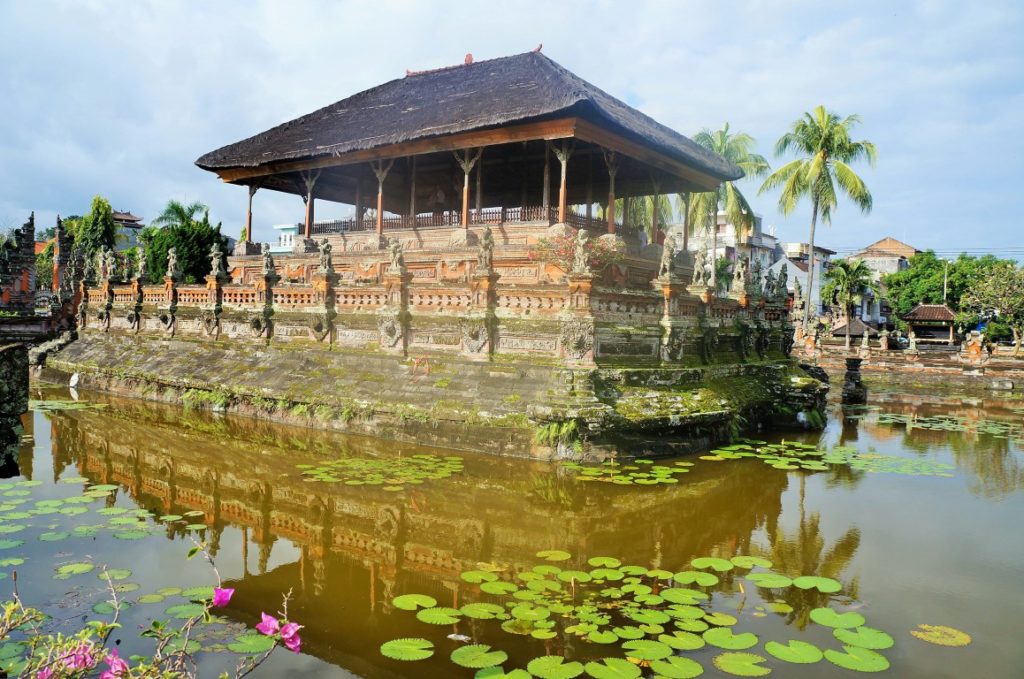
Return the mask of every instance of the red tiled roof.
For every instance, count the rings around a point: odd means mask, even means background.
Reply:
[[[904,321],[926,321],[953,322],[955,319],[955,315],[949,307],[943,304],[918,304],[907,314],[902,317]]]
[[[887,237],[869,245],[856,254],[852,255],[853,258],[878,257],[903,257],[908,259],[921,251],[892,237]]]

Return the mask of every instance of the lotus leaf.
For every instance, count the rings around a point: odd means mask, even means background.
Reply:
[[[659,660],[671,656],[673,649],[667,644],[658,641],[648,640],[631,640],[623,643],[622,647],[627,657],[633,658],[643,661],[648,661]]]
[[[709,587],[716,585],[719,581],[718,577],[712,573],[697,571],[684,571],[673,574],[673,580],[681,584],[697,584],[698,586]]]
[[[591,577],[589,573],[583,571],[570,570],[566,571],[562,571],[557,574],[558,579],[567,582],[574,580],[581,583],[585,583],[591,581]]]
[[[714,557],[700,557],[691,562],[691,567],[698,569],[711,569],[720,572],[725,572],[730,570],[735,566],[732,562],[725,559]]]
[[[571,558],[571,553],[561,550],[553,550],[545,550],[541,551],[536,554],[537,557],[548,561],[555,561],[555,562],[567,560]]]
[[[114,538],[122,540],[139,540],[149,536],[149,531],[121,531],[113,534]]]
[[[609,644],[617,642],[619,639],[615,633],[611,631],[604,631],[596,630],[591,632],[587,636],[587,640],[594,643],[605,644]]]
[[[535,629],[530,632],[530,636],[534,638],[544,640],[553,638],[557,636],[557,632],[553,630],[547,629]]]
[[[704,600],[708,599],[708,595],[698,590],[679,588],[670,588],[661,591],[659,595],[667,601],[680,604],[692,604],[700,600]]]
[[[682,631],[677,631],[670,634],[664,634],[660,635],[658,640],[676,650],[696,650],[705,646],[706,642],[702,637],[694,633]]]
[[[633,640],[642,638],[645,636],[645,632],[637,627],[636,626],[625,626],[621,626],[615,627],[611,630],[621,639]]]
[[[754,583],[759,587],[770,589],[788,588],[793,584],[793,580],[783,575],[776,573],[762,573],[752,573],[746,576],[746,579]]]
[[[566,662],[564,657],[555,655],[538,657],[532,660],[526,665],[529,673],[540,679],[572,679],[582,674],[585,666],[578,662]]]
[[[0,559],[0,567],[4,567],[15,566],[21,565],[25,563],[25,559],[21,557],[8,557],[6,558]]]
[[[145,594],[138,597],[137,603],[143,604],[158,603],[164,601],[165,597],[159,594],[152,593],[154,594]]]
[[[502,595],[514,592],[518,589],[516,585],[512,583],[504,581],[494,581],[490,582],[483,582],[480,586],[480,590],[486,593],[496,595]]]
[[[814,576],[801,576],[793,579],[793,585],[801,589],[816,589],[823,593],[836,593],[842,590],[842,584],[833,579],[824,577]]]
[[[767,642],[764,647],[765,651],[774,657],[789,663],[802,664],[818,663],[824,657],[822,651],[812,644],[797,640],[792,640],[785,644],[773,641]]]
[[[94,569],[94,565],[92,563],[80,562],[63,565],[56,569],[56,579],[66,579],[72,576],[87,573]]]
[[[753,647],[758,643],[758,639],[755,634],[748,632],[735,635],[729,627],[715,627],[704,632],[703,638],[708,644],[728,650],[742,650]]]
[[[112,615],[115,610],[111,602],[107,601],[103,601],[96,604],[92,606],[92,611],[100,615]]]
[[[24,540],[16,539],[0,539],[0,549],[10,549],[18,547],[24,544]]]
[[[816,623],[824,626],[836,628],[856,628],[862,626],[865,621],[864,617],[860,614],[854,611],[839,613],[828,607],[814,608],[810,613],[810,619]]]
[[[641,671],[638,666],[628,661],[621,658],[605,658],[600,661],[594,661],[586,663],[585,670],[587,674],[595,679],[635,679],[641,676]]]
[[[489,582],[497,580],[497,575],[489,571],[475,570],[462,572],[460,575],[461,579],[472,584],[479,584],[483,582]]]
[[[621,565],[621,561],[615,558],[606,556],[596,556],[588,559],[588,564],[593,567],[614,569]]]
[[[275,644],[275,638],[252,632],[247,632],[236,637],[233,643],[228,644],[227,648],[235,653],[244,654],[259,654],[264,653],[272,648]]]
[[[474,644],[457,648],[451,653],[450,658],[457,665],[468,668],[475,669],[501,665],[508,659],[507,653],[499,650],[493,652],[490,646],[481,644]]]
[[[29,526],[21,524],[0,524],[0,534],[9,534],[19,532],[26,529]]]
[[[697,661],[686,657],[675,656],[655,661],[650,663],[651,668],[656,672],[658,677],[663,677],[667,679],[691,679],[701,676],[704,671],[703,666]]]
[[[504,609],[496,604],[484,603],[470,603],[461,607],[461,612],[469,618],[480,619],[491,619],[504,613]],[[431,606],[436,605],[435,601]]]
[[[522,669],[516,669],[506,672],[500,667],[490,667],[481,669],[474,674],[474,679],[532,679],[529,673]]]
[[[845,653],[832,649],[825,650],[824,657],[830,662],[844,669],[862,672],[882,672],[890,667],[889,661],[883,656],[875,651],[860,647],[847,645],[843,647]]]
[[[521,604],[514,607],[510,612],[512,616],[520,620],[535,621],[544,620],[550,616],[550,610],[546,608],[542,607],[533,606],[529,604]]]
[[[461,613],[458,609],[442,607],[432,607],[419,610],[416,614],[417,619],[425,623],[437,625],[441,625],[456,624],[459,620]]]
[[[890,635],[880,630],[865,626],[861,626],[854,629],[835,628],[832,633],[842,644],[877,650],[888,649],[894,645],[894,640]]]
[[[960,630],[946,626],[940,626],[924,624],[919,624],[917,629],[909,631],[913,636],[923,641],[933,644],[945,646],[956,647],[965,646],[971,643],[972,639],[969,634]]]
[[[685,620],[678,620],[674,621],[674,626],[679,630],[697,633],[701,633],[709,628],[709,624],[703,620],[695,620],[687,619]]]
[[[752,653],[736,652],[728,652],[719,655],[713,659],[714,666],[722,671],[736,676],[747,677],[754,677],[765,676],[772,670],[759,664],[767,660],[763,657]]]
[[[597,568],[589,572],[590,576],[594,579],[598,580],[613,581],[623,580],[624,574],[619,570],[612,568]]]
[[[752,556],[736,556],[731,559],[731,561],[735,566],[746,569],[750,569],[756,567],[767,568],[771,568],[773,564],[771,561],[762,557]]]
[[[719,611],[715,611],[706,614],[702,619],[713,625],[727,627],[737,624],[737,619],[733,616]]]
[[[413,611],[419,608],[432,608],[437,606],[437,601],[432,597],[421,594],[412,593],[396,597],[392,600],[392,604],[397,608],[402,610]]]

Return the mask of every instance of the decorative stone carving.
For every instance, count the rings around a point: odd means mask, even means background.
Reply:
[[[917,339],[916,335],[912,329],[909,333],[908,338],[909,343],[908,348],[908,353],[916,355],[918,352]]]
[[[755,296],[761,295],[763,291],[762,271],[763,271],[761,262],[758,260],[754,262],[747,289],[748,295]]]
[[[330,274],[334,272],[332,258],[332,247],[328,240],[325,238],[320,241],[318,245],[319,257],[319,263],[318,272],[325,274]]]
[[[560,344],[565,355],[576,360],[582,360],[594,347],[594,336],[595,328],[593,319],[584,317],[573,317],[562,321],[560,336]]]
[[[253,337],[261,337],[268,334],[270,323],[270,319],[266,309],[262,312],[254,312],[250,313],[247,319],[247,325]]]
[[[779,302],[785,302],[788,297],[788,265],[785,262],[780,268],[779,276],[776,282],[776,290],[775,299]]]
[[[332,321],[330,313],[324,312],[311,315],[308,321],[308,326],[311,334],[317,342],[322,342],[330,333],[332,329]]]
[[[763,295],[767,300],[772,301],[776,298],[777,291],[776,286],[776,278],[773,271],[769,270],[766,275],[764,280]]]
[[[763,359],[767,354],[770,347],[770,327],[763,325],[759,325],[756,336],[756,350],[759,356]]]
[[[270,249],[270,245],[265,243],[262,247],[262,273],[264,276],[268,276],[276,274],[276,271],[274,259]]]
[[[478,319],[464,319],[461,324],[461,336],[464,351],[475,354],[483,351],[487,345],[490,338],[487,322],[483,317]]]
[[[866,402],[867,395],[867,391],[862,381],[860,370],[861,358],[850,357],[846,359],[846,369],[842,391],[842,402],[845,404],[858,404]]]
[[[224,256],[219,243],[215,242],[211,248],[210,253],[211,275],[217,278],[217,280],[224,280],[228,278],[224,263]]]
[[[692,283],[696,286],[707,286],[707,274],[706,270],[707,264],[706,254],[702,247],[696,251]]]
[[[684,352],[684,346],[683,337],[681,331],[676,328],[671,328],[663,339],[660,348],[660,357],[662,361],[679,361],[683,358]]]
[[[168,249],[166,277],[170,278],[172,281],[176,281],[180,279],[182,274],[177,257],[176,248],[172,247]]]
[[[667,279],[672,277],[676,274],[675,249],[675,238],[673,234],[666,235],[660,260],[658,277]]]
[[[215,310],[207,309],[202,311],[200,316],[204,331],[207,336],[215,336],[219,334],[219,327],[220,323],[219,319],[219,315]]]
[[[711,364],[719,340],[718,333],[718,328],[713,326],[703,326],[700,340],[701,356],[702,361],[706,364]]]
[[[749,276],[749,259],[746,257],[740,257],[734,269],[732,290],[736,292],[746,291],[747,283]]]
[[[378,329],[380,345],[384,348],[393,348],[399,345],[404,336],[404,329],[399,312],[394,309],[384,308],[379,312],[378,321]]]
[[[492,231],[489,225],[486,225],[483,232],[480,243],[477,256],[477,273],[488,274],[493,271],[493,260],[494,240]]]
[[[574,275],[587,275],[591,273],[590,266],[589,235],[585,229],[579,229],[576,235],[571,272]]]
[[[147,262],[143,246],[138,246],[135,248],[136,254],[136,271],[133,278],[141,284],[145,283],[147,276]]]
[[[889,331],[885,329],[882,329],[879,334],[879,338],[880,348],[881,351],[889,351]]]
[[[120,282],[119,260],[116,253],[113,250],[105,249],[104,254],[107,279],[111,282]]]
[[[403,247],[400,241],[396,238],[392,238],[388,244],[389,257],[390,257],[386,273],[394,275],[404,275],[406,271],[406,266],[403,251]]]
[[[736,324],[738,332],[737,343],[737,350],[743,360],[747,359],[752,355],[755,350],[755,336],[749,323],[738,320]]]

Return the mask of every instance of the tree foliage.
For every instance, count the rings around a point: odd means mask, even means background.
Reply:
[[[830,301],[842,309],[845,320],[845,328],[846,348],[850,349],[852,309],[861,304],[865,295],[870,292],[878,295],[878,289],[874,282],[872,270],[861,260],[838,260],[825,272],[822,290],[822,299]]]
[[[168,250],[174,246],[185,283],[194,283],[202,280],[211,270],[209,253],[214,244],[219,244],[222,250],[226,250],[228,240],[220,232],[221,224],[210,225],[208,207],[196,201],[188,206],[172,199],[161,214],[151,221],[151,225],[142,230],[139,237],[144,247],[149,282],[156,283],[162,281],[167,271]]]
[[[102,197],[97,195],[92,200],[90,211],[74,227],[75,245],[84,256],[88,258],[94,257],[96,252],[104,248],[114,249],[117,229],[113,216],[113,211],[109,201]]]
[[[974,282],[962,299],[963,306],[984,318],[994,318],[1006,325],[1011,329],[1015,343],[1015,355],[1019,355],[1024,334],[1024,270],[1011,262],[1001,262],[987,271]]]
[[[48,290],[52,288],[53,274],[53,267],[54,243],[48,243],[45,249],[36,256],[36,290]]]
[[[968,324],[976,319],[976,315],[963,304],[964,295],[994,268],[1009,262],[990,255],[978,257],[961,254],[956,260],[948,261],[939,258],[934,251],[929,250],[914,255],[909,261],[909,266],[904,270],[883,276],[881,282],[895,314],[900,317],[910,312],[916,304],[943,304],[943,280],[946,275],[946,304]]]

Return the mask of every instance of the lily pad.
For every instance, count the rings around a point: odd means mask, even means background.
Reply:
[[[112,580],[123,580],[131,577],[132,571],[128,569],[107,569],[96,574],[100,580],[105,580],[107,576]],[[104,571],[107,575],[104,576]]]
[[[876,650],[888,649],[894,645],[894,640],[890,635],[880,630],[865,626],[854,629],[837,628],[833,630],[833,635],[843,644]]]
[[[560,561],[565,561],[571,558],[571,553],[561,550],[544,550],[536,553],[536,556],[547,561],[559,562]]]
[[[194,603],[187,603],[185,604],[180,604],[170,607],[165,610],[165,614],[173,618],[185,620],[203,615],[206,609],[205,605]]]
[[[537,657],[527,664],[527,671],[540,679],[572,679],[584,673],[584,666],[578,662],[566,662],[564,657],[556,655]]]
[[[624,642],[622,647],[627,657],[633,658],[643,661],[648,661],[659,660],[671,656],[673,649],[667,644],[657,641],[643,639]]]
[[[403,594],[391,600],[395,608],[400,608],[403,610],[415,610],[418,608],[432,608],[437,605],[437,601],[434,597],[423,594]]]
[[[758,637],[751,632],[747,632],[736,634],[728,627],[716,627],[708,630],[703,634],[703,639],[709,644],[727,650],[744,650],[755,646],[758,642]]]
[[[509,594],[516,591],[518,588],[515,584],[504,581],[493,581],[491,582],[483,582],[480,586],[480,590],[488,594],[499,595]]]
[[[971,643],[972,639],[969,634],[960,630],[946,626],[940,626],[924,624],[920,624],[917,629],[909,631],[913,636],[923,641],[933,644],[952,647],[958,647],[965,646]]]
[[[703,557],[692,560],[691,567],[698,569],[711,569],[720,572],[726,572],[732,569],[735,565],[730,561],[715,557]]]
[[[271,649],[276,643],[274,638],[257,633],[247,632],[236,637],[234,642],[227,645],[228,649],[236,653],[243,654],[261,654]]]
[[[461,613],[458,609],[442,607],[432,607],[419,610],[416,615],[417,619],[428,624],[441,625],[456,624],[459,620]]]
[[[781,574],[768,572],[760,572],[747,575],[746,579],[754,583],[759,587],[770,589],[775,589],[788,588],[793,584],[793,580],[788,577]]]
[[[862,626],[865,622],[864,616],[854,611],[839,613],[828,607],[814,608],[810,613],[810,619],[814,622],[821,625],[834,628],[856,628]]]
[[[470,618],[477,619],[492,619],[500,615],[504,614],[505,610],[504,608],[495,604],[478,602],[467,604],[461,607],[461,613]],[[430,606],[437,605],[434,601]]]
[[[842,590],[842,584],[831,578],[816,576],[801,576],[793,579],[793,585],[801,589],[816,589],[823,593],[836,593]]]
[[[37,537],[41,541],[61,541],[70,537],[70,533],[66,531],[51,531],[42,533]]]
[[[601,556],[597,556],[589,559],[587,563],[591,566],[599,568],[605,568],[614,569],[621,565],[621,561],[613,557]]]
[[[796,640],[791,640],[786,645],[775,641],[768,641],[764,646],[765,651],[774,657],[787,662],[798,664],[810,664],[819,662],[824,657],[822,651],[816,646],[807,642]]]
[[[756,677],[768,675],[772,670],[760,664],[767,660],[763,657],[752,653],[736,652],[729,652],[718,655],[713,661],[715,667],[722,671],[736,676],[747,677]]]
[[[145,594],[138,597],[137,603],[144,604],[159,603],[165,600],[165,597],[159,594],[153,593]]]
[[[55,579],[66,579],[72,576],[87,573],[94,569],[94,564],[85,562],[66,564],[61,566],[56,569]]]
[[[673,581],[682,584],[696,584],[703,587],[710,587],[719,583],[719,577],[711,573],[699,571],[685,571],[673,574]]]
[[[694,633],[683,631],[676,631],[670,634],[663,634],[659,636],[658,640],[676,650],[696,650],[705,646],[706,642],[700,635]]]
[[[434,653],[434,644],[428,640],[420,638],[403,638],[389,641],[381,645],[380,650],[381,654],[391,659],[403,661],[413,661],[422,660],[431,657]]]
[[[12,549],[20,546],[24,544],[24,540],[16,539],[0,539],[0,550],[8,549]]]
[[[479,584],[485,582],[489,582],[497,580],[497,575],[488,571],[476,570],[462,572],[459,577],[464,581],[473,584]]]
[[[650,663],[651,669],[659,676],[668,679],[692,679],[701,676],[705,670],[699,662],[690,658],[678,656],[674,656],[661,660],[657,660]]]
[[[641,676],[641,671],[638,666],[628,661],[621,658],[605,658],[600,661],[594,661],[588,662],[585,666],[586,674],[595,679],[635,679]]]
[[[474,644],[457,648],[451,653],[450,658],[457,665],[468,668],[477,669],[500,665],[508,659],[508,654],[501,650],[492,651],[490,645]]]
[[[773,564],[771,561],[762,557],[752,556],[736,556],[731,558],[731,561],[735,566],[746,569],[750,569],[756,567],[767,568],[771,568]]]
[[[880,672],[886,670],[891,666],[885,657],[873,650],[848,645],[843,647],[845,653],[832,649],[825,650],[824,657],[832,663],[844,669],[862,672]]]

